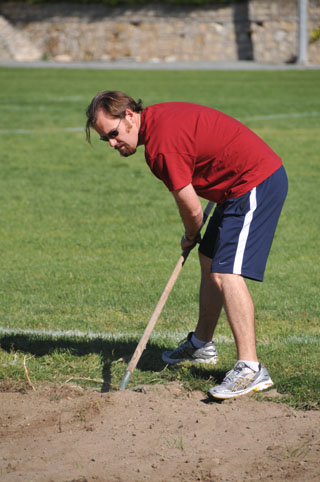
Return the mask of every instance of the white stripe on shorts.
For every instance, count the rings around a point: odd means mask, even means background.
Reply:
[[[242,266],[245,249],[250,227],[252,220],[254,212],[257,206],[256,195],[256,187],[251,190],[249,201],[250,199],[250,209],[246,215],[244,221],[244,223],[239,236],[238,244],[234,262],[233,269],[233,274],[242,274]]]

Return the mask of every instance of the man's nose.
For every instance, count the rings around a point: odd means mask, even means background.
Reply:
[[[114,137],[113,139],[109,139],[108,141],[110,146],[113,147],[115,147],[117,143],[117,141]]]

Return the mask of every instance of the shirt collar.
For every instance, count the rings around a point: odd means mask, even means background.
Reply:
[[[138,147],[139,145],[143,145],[145,144],[145,140],[146,122],[146,118],[145,120],[146,114],[145,110],[146,109],[142,110],[140,120],[140,126],[138,140]]]

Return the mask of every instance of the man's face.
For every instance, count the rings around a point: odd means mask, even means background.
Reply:
[[[127,110],[125,116],[120,118],[115,118],[106,113],[100,108],[97,113],[96,123],[95,123],[94,128],[100,136],[101,140],[104,140],[108,142],[110,146],[118,150],[121,156],[128,157],[136,152],[138,141],[139,128],[136,119],[136,114],[129,110]]]

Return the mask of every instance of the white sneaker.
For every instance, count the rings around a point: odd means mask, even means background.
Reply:
[[[228,372],[221,384],[212,388],[208,391],[208,395],[214,398],[221,399],[226,399],[239,396],[251,392],[249,391],[254,391],[254,392],[266,389],[272,386],[273,383],[267,370],[263,365],[259,364],[259,371],[256,372],[250,368],[243,362],[238,361],[235,365],[233,369]]]
[[[216,364],[218,360],[218,355],[217,350],[213,342],[208,342],[202,347],[197,349],[192,343],[191,339],[193,332],[190,332],[186,338],[180,342],[178,346],[175,350],[171,351],[166,351],[162,353],[162,359],[165,363],[172,364],[183,362],[201,363],[212,364]]]

